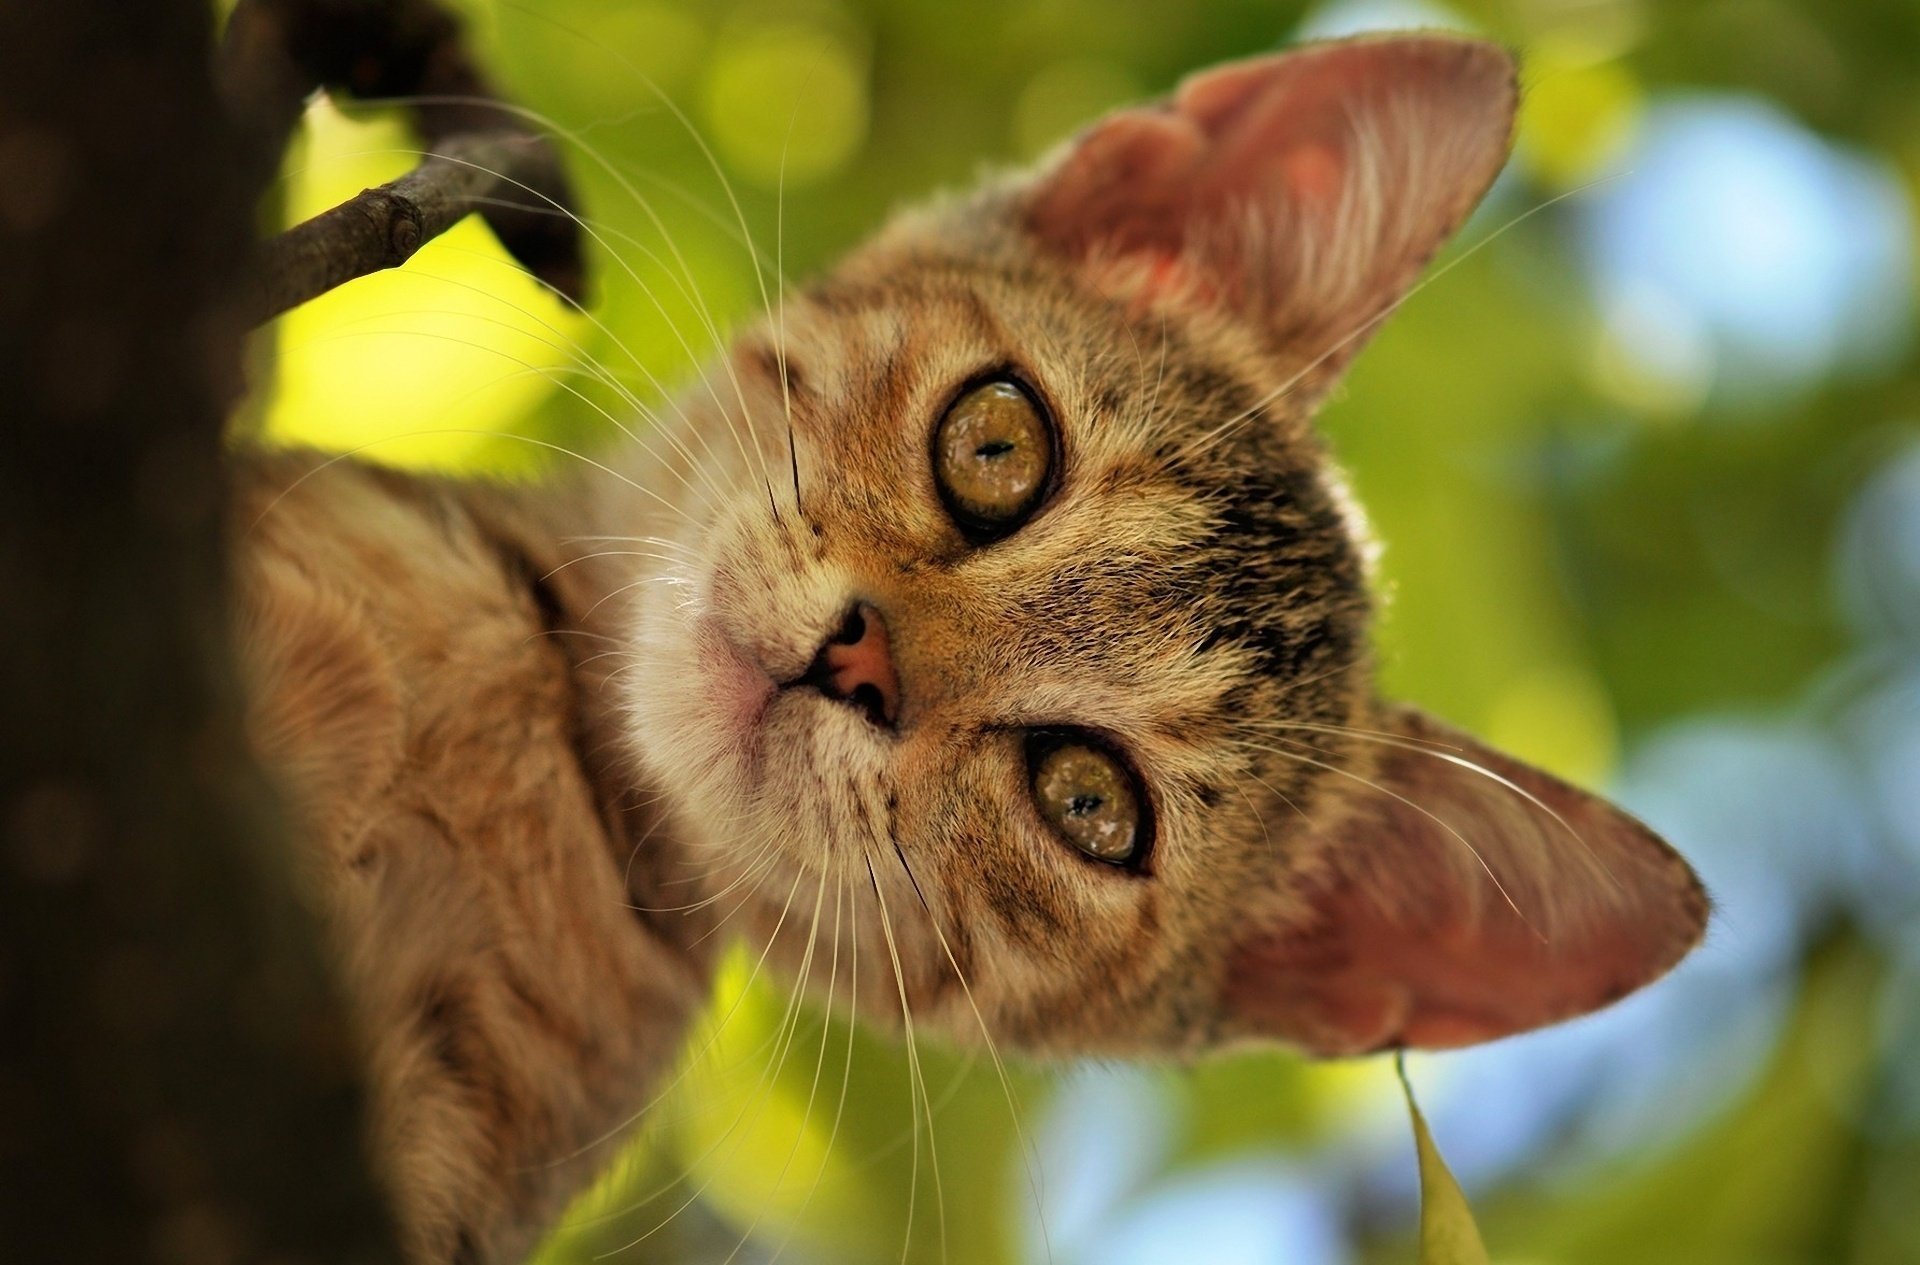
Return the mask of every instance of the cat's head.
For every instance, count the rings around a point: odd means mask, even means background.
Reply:
[[[1657,977],[1699,939],[1707,903],[1687,865],[1643,827],[1603,803],[1372,692],[1365,533],[1309,423],[1314,404],[1502,167],[1517,101],[1512,61],[1484,42],[1421,35],[1317,45],[1196,75],[1166,101],[1106,117],[1030,173],[902,217],[825,279],[792,295],[690,394],[652,485],[684,491],[666,583],[637,585],[625,706],[640,757],[693,839],[694,890],[815,991],[896,1017],[905,996],[917,1024],[1039,1048],[1114,1052],[1193,1049],[1236,1036],[1270,1036],[1319,1054],[1475,1042],[1588,1012]]]

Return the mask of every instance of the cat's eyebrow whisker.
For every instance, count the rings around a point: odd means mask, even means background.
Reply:
[[[366,315],[346,324],[365,324],[398,316],[433,315],[481,321],[497,325],[559,352],[621,396],[623,402],[653,421],[653,414],[619,375],[583,348],[578,341],[526,306],[513,302],[494,290],[418,267],[408,270],[408,276],[471,293],[541,327],[550,337],[536,334],[522,325],[486,313],[454,309],[384,310]],[[465,251],[477,257],[487,258],[478,251]]]
[[[662,218],[621,169],[590,144],[551,117],[512,103],[489,101],[485,104],[536,124],[550,136],[574,146],[619,185],[659,233],[679,270],[678,277],[648,248],[624,232],[592,222],[531,185],[472,161],[439,154],[442,159],[479,170],[541,201],[553,213],[568,218],[601,246],[650,300],[696,367],[706,360],[692,349],[652,290],[625,259],[611,247],[608,237],[622,237],[653,260],[689,301],[713,342],[713,354],[725,368],[747,425],[751,428],[752,416],[736,372],[725,352],[725,342],[694,272]],[[704,367],[700,376],[744,458],[758,457],[771,500],[771,478],[757,442],[750,454]],[[686,128],[708,158],[738,210],[738,204],[709,147],[673,101],[642,75],[648,86]],[[393,100],[413,104],[475,104],[475,100],[454,95],[438,96],[416,95]],[[526,211],[536,210],[517,200],[505,200],[502,204]],[[394,151],[425,159],[427,151],[402,149]],[[754,271],[765,295],[764,279],[756,256]],[[744,215],[739,218],[744,232]]]
[[[1618,177],[1610,174],[1552,196],[1519,213],[1466,248],[1401,294],[1388,301],[1266,395],[1235,417],[1196,438],[1184,452],[1188,457],[1197,456],[1289,392],[1334,356],[1384,322],[1414,297],[1467,261],[1512,229],[1563,201],[1583,194]]]
[[[681,400],[679,392],[669,389],[652,370],[610,326],[590,310],[573,303],[552,284],[512,260],[449,243],[441,243],[440,249],[469,255],[499,267],[507,268],[533,281],[592,324],[645,378],[652,389],[676,415],[680,425],[695,434],[709,460],[703,464],[679,437],[665,419],[646,409],[641,410],[654,422],[656,430],[692,468],[705,472],[716,458],[702,428],[695,425]],[[630,238],[627,234],[608,227],[608,235]]]
[[[1356,781],[1415,810],[1435,823],[1464,846],[1487,876],[1504,902],[1527,929],[1543,943],[1551,943],[1550,939],[1527,918],[1477,847],[1448,822],[1411,799],[1353,771],[1291,751],[1252,742],[1242,744],[1319,768]]]
[[[1385,732],[1281,720],[1256,727],[1271,736],[1274,729],[1295,729],[1344,735],[1386,746],[1405,750],[1453,765],[1492,781],[1544,813],[1573,839],[1589,856],[1616,890],[1623,890],[1623,883],[1607,864],[1603,855],[1560,813],[1538,796],[1513,780],[1465,756],[1461,747],[1436,740]],[[1250,723],[1242,728],[1256,729]]]
[[[734,213],[761,296],[763,311],[771,309],[761,253],[756,247],[735,190],[705,137],[670,96],[624,55],[616,54],[669,112],[696,144],[719,183]],[[710,309],[702,302],[701,310],[715,339],[716,349],[722,356],[740,401],[744,419],[751,434],[753,423],[751,414],[730,359],[726,359],[719,334],[712,321]],[[609,171],[656,225],[661,223],[653,208],[617,167],[609,166]],[[767,468],[764,454],[756,438],[752,448],[759,459],[769,498],[769,508],[776,523],[781,519],[772,494],[772,480]],[[780,350],[783,397],[786,393],[785,350],[782,336]],[[783,146],[781,169],[781,194],[784,190],[785,151]],[[788,411],[789,437],[791,441],[791,415]],[[678,248],[674,246],[676,258],[680,258]]]
[[[304,472],[279,492],[245,529],[245,534],[251,534],[277,508],[284,499],[311,478],[342,462],[347,461],[382,445],[411,439],[455,435],[520,442],[575,459],[615,479],[636,491],[644,493],[649,491],[613,469],[566,446],[513,432],[463,428],[436,427],[396,433],[374,439],[335,454]],[[675,513],[686,516],[684,509],[663,501]]]
[[[667,322],[693,366],[745,463],[760,465],[761,480],[771,494],[771,475],[754,433],[753,414],[732,361],[726,353],[725,341],[702,295],[679,282],[665,260],[633,235],[607,225],[600,230],[608,237],[622,239],[668,276],[682,295],[693,306],[716,345],[712,356],[703,356],[695,351],[671,320],[663,304],[630,267],[626,268],[636,285],[640,286],[662,319]],[[654,374],[629,353],[656,390],[672,402],[683,422],[694,432],[710,462],[718,460],[703,428],[693,426],[675,392],[668,391]],[[716,361],[724,368],[739,404],[747,435],[743,437],[734,423],[732,414],[712,383],[710,365]],[[687,266],[674,246],[674,257],[684,272]],[[699,465],[690,452],[684,454],[690,464]],[[665,237],[665,225],[656,220],[656,226]]]
[[[772,311],[761,253],[756,247],[737,194],[707,140],[671,96],[622,53],[609,49],[667,110],[697,146],[720,185],[733,212],[761,297],[763,311]],[[595,154],[595,158],[661,231],[690,280],[693,276],[651,204],[618,166]],[[769,505],[776,523],[780,517],[772,498],[772,481],[766,467],[764,454],[756,441],[752,447],[759,458],[769,494]],[[726,364],[750,432],[753,418],[729,360]],[[720,353],[724,356],[724,348],[709,307],[703,301],[699,306]],[[783,145],[780,182],[783,196],[786,151]],[[785,387],[784,337],[781,350],[783,391]],[[776,286],[784,279],[776,274]],[[576,137],[567,138],[580,144]]]
[[[652,420],[653,414],[621,376],[583,347],[579,341],[527,306],[512,301],[494,289],[432,271],[417,265],[407,270],[406,276],[470,293],[537,325],[547,333],[544,337],[519,324],[481,312],[452,309],[415,312],[383,310],[358,318],[348,324],[362,324],[396,316],[415,315],[437,315],[487,321],[567,355],[573,363],[591,371],[595,377],[619,394],[624,402]],[[454,246],[442,248],[493,262],[500,262],[480,251]],[[537,277],[523,269],[517,269],[519,275],[538,281]],[[584,309],[572,308],[575,313],[584,315]]]
[[[783,411],[796,518],[805,519],[798,465],[787,357],[785,310],[786,281],[784,274],[784,203],[785,175],[793,128],[798,112],[797,100],[782,147],[776,194],[776,244],[775,281],[777,310],[774,314],[776,329],[775,342],[781,386]],[[765,283],[762,279],[762,295],[765,300]],[[750,237],[747,249],[753,250]]]

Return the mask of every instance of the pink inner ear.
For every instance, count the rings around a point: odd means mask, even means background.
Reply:
[[[1663,973],[1697,941],[1706,919],[1705,896],[1685,863],[1642,825],[1603,802],[1407,710],[1393,720],[1410,745],[1392,749],[1354,813],[1324,839],[1326,869],[1304,912],[1246,936],[1231,961],[1224,1002],[1242,1029],[1281,1038],[1319,1055],[1353,1054],[1394,1046],[1449,1047],[1476,1043],[1583,1014],[1619,998]]]
[[[1331,212],[1346,182],[1351,121],[1332,97],[1342,89],[1342,76],[1303,75],[1299,55],[1265,59],[1202,74],[1184,83],[1169,106],[1117,113],[1088,133],[1031,206],[1030,223],[1044,236],[1075,251],[1098,247],[1121,251],[1180,252],[1209,220],[1224,220],[1249,204]]]
[[[1321,44],[1205,72],[1188,80],[1162,105],[1119,112],[1093,126],[1033,188],[1024,207],[1028,225],[1040,238],[1070,255],[1110,263],[1115,256],[1179,257],[1204,283],[1197,291],[1232,302],[1285,337],[1341,328],[1379,313],[1476,201],[1504,160],[1514,107],[1513,64],[1496,46],[1449,36],[1419,35]],[[1114,268],[1102,276],[1142,275]]]

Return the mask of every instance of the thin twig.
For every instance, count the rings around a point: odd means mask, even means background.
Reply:
[[[266,321],[355,278],[403,264],[426,243],[486,203],[508,199],[527,204],[526,186],[534,186],[551,156],[534,139],[510,132],[453,137],[417,168],[393,182],[373,188],[276,236],[262,246],[253,314],[256,321]],[[557,217],[556,209],[524,206],[530,212],[542,209]]]
[[[481,214],[509,253],[539,279],[576,303],[584,301],[585,273],[572,192],[556,150],[503,104],[467,48],[459,19],[435,0],[239,0],[229,22],[219,60],[222,95],[256,163],[275,163],[307,97],[319,89],[360,99],[410,101],[407,114],[431,157],[409,176],[364,193],[267,243],[257,274],[255,316],[263,321],[355,277],[403,263],[420,245],[472,211]]]

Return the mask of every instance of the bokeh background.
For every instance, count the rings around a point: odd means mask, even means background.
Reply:
[[[1414,24],[1472,29],[1513,44],[1526,58],[1523,128],[1513,164],[1446,261],[1368,350],[1322,420],[1386,544],[1382,656],[1387,687],[1632,808],[1692,857],[1721,902],[1709,943],[1666,982],[1596,1018],[1471,1052],[1411,1061],[1439,1142],[1474,1200],[1496,1260],[1527,1264],[1920,1262],[1920,407],[1914,265],[1920,153],[1920,7],[1907,0],[1513,0],[1440,5],[1136,0],[530,0],[470,1],[476,41],[506,90],[566,141],[585,197],[599,292],[588,316],[570,312],[516,270],[475,222],[434,243],[403,271],[358,282],[285,318],[259,353],[261,422],[272,434],[400,464],[521,475],[618,437],[609,421],[681,380],[780,278],[814,275],[901,201],[1034,156],[1108,106],[1164,91],[1190,70],[1311,36]],[[1009,1065],[887,1042],[791,1007],[736,955],[671,1094],[539,1258],[546,1265],[596,1260],[1321,1265],[1410,1261],[1415,1186],[1406,1119],[1384,1061],[1316,1067],[1274,1052],[1179,1068]],[[298,219],[411,166],[410,140],[385,111],[317,105],[287,169],[283,213]]]

